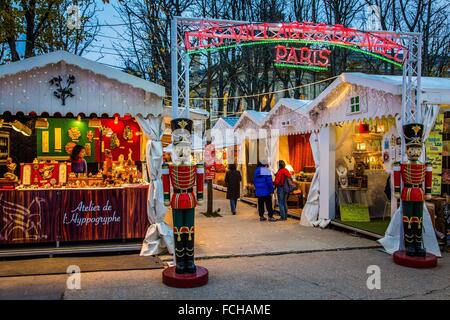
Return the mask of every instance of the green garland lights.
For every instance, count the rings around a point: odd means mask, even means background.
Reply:
[[[202,53],[207,53],[207,52],[224,50],[232,48],[241,47],[263,45],[267,44],[282,43],[289,44],[287,43],[304,44],[322,44],[327,45],[331,47],[338,47],[343,48],[364,54],[368,55],[401,68],[403,67],[401,63],[391,60],[385,57],[379,55],[375,53],[369,52],[359,48],[352,45],[341,43],[333,43],[325,41],[307,40],[299,40],[287,39],[283,40],[273,39],[268,39],[266,40],[251,42],[235,43],[235,44],[218,47],[214,47],[187,51],[187,55],[192,55]],[[284,66],[292,66],[287,64]]]
[[[275,63],[274,66],[277,67],[284,67],[301,69],[305,69],[313,71],[327,71],[328,69],[329,68],[316,66],[306,65],[289,64],[285,63]]]

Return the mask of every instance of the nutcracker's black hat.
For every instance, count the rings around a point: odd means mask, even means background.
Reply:
[[[171,130],[174,131],[177,129],[184,129],[188,131],[192,134],[193,122],[191,119],[185,118],[176,118],[171,121]]]
[[[403,130],[405,139],[406,146],[422,146],[423,141],[424,127],[422,124],[416,123],[412,123],[403,126]]]

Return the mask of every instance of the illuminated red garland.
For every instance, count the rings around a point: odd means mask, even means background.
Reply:
[[[208,26],[208,28],[191,31],[185,33],[185,45],[187,50],[190,51],[212,48],[219,48],[228,44],[225,40],[232,40],[238,42],[273,40],[287,41],[302,40],[326,44],[331,44],[358,47],[367,52],[371,52],[396,62],[402,63],[406,54],[406,49],[403,47],[400,35],[394,33],[381,31],[373,32],[366,32],[340,25],[330,26],[322,23],[302,22],[292,22],[290,23],[264,23],[258,24],[224,25]]]

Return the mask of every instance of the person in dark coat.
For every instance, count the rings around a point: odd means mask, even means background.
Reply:
[[[263,163],[259,163],[254,173],[254,181],[256,197],[258,198],[258,210],[260,218],[260,221],[264,221],[268,220],[264,216],[264,204],[268,212],[269,221],[273,222],[278,220],[273,218],[272,194],[274,193],[274,187],[271,172],[267,166],[262,164]]]
[[[240,190],[241,176],[240,172],[236,169],[236,165],[231,163],[228,167],[228,171],[226,172],[225,179],[225,184],[227,188],[226,198],[230,200],[230,205],[232,214],[235,215],[236,213],[237,201],[239,197],[240,199]]]

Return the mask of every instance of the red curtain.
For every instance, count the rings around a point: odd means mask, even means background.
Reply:
[[[305,166],[314,166],[314,161],[311,148],[309,142],[310,134],[303,134],[301,135],[288,135],[288,141],[289,151],[290,163],[296,172],[302,171]]]

